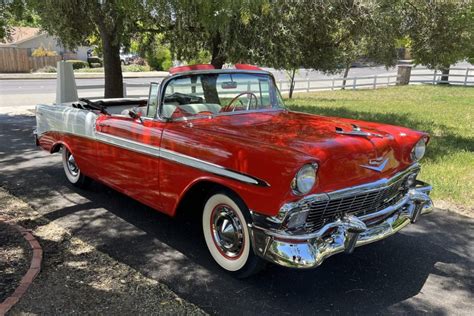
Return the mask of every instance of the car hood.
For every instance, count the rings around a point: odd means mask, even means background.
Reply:
[[[308,161],[317,161],[319,165],[318,177],[320,184],[319,191],[331,191],[341,188],[341,179],[346,184],[355,185],[373,181],[390,176],[412,164],[409,155],[412,147],[423,134],[406,128],[369,122],[308,114],[283,110],[279,111],[250,113],[216,116],[211,119],[193,121],[193,128],[206,130],[206,133],[222,133],[241,142],[243,147],[248,142],[258,142],[284,149],[286,155],[289,149],[297,154],[306,155]],[[361,136],[342,134],[353,131],[357,128],[364,132],[375,134],[375,136]]]

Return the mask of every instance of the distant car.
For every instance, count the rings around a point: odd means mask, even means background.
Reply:
[[[135,59],[138,57],[136,54],[129,54],[121,53],[120,56],[120,60],[122,65],[126,65],[133,64]]]
[[[351,253],[355,247],[381,240],[395,233],[433,208],[429,195],[431,186],[417,179],[420,169],[419,160],[423,157],[429,137],[426,133],[390,125],[294,112],[286,109],[272,74],[249,65],[236,65],[237,69],[215,70],[209,65],[179,67],[171,70],[172,74],[160,84],[151,84],[148,101],[115,99],[93,102],[88,100],[60,105],[40,105],[36,106],[37,144],[52,153],[62,150],[63,166],[67,179],[76,186],[83,186],[95,179],[159,211],[174,217],[178,212],[194,212],[200,215],[204,238],[210,253],[220,267],[239,277],[246,277],[258,271],[266,261],[292,268],[311,268],[319,266],[327,257],[342,252]],[[394,248],[398,244],[384,244]],[[397,256],[395,249],[391,254]]]

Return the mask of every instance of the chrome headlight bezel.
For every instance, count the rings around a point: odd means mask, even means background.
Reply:
[[[291,185],[292,192],[296,195],[304,195],[309,193],[313,188],[317,181],[317,177],[318,163],[310,163],[302,166],[298,171],[292,181],[290,187]]]
[[[415,145],[412,149],[410,155],[412,161],[420,161],[424,156],[426,152],[426,147],[427,139],[426,137],[422,137]]]

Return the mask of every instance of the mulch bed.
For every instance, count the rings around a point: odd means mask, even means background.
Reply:
[[[8,315],[155,315],[206,315],[203,311],[196,306],[180,298],[166,286],[100,251],[91,245],[75,237],[62,227],[44,218],[26,203],[10,194],[0,187],[0,217],[4,216],[13,219],[15,224],[32,231],[37,243],[41,245],[43,256],[41,271],[18,302],[9,310]],[[34,245],[30,246],[23,236],[13,228],[3,224],[0,228],[0,307],[3,299],[13,293],[20,280],[29,268],[32,255],[31,247],[36,250]],[[14,259],[8,251],[8,258],[4,249],[16,249],[14,242],[21,246],[17,252],[23,254],[22,263],[12,264],[16,267],[23,267],[16,270],[10,268]],[[4,270],[15,271],[15,273],[4,273]],[[9,237],[10,233],[14,233],[15,238]]]
[[[0,221],[0,304],[13,293],[19,284],[22,278],[28,270],[30,265],[32,253],[31,247],[18,230],[4,222]]]

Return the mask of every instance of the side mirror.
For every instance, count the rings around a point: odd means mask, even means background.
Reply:
[[[135,120],[139,120],[143,125],[143,121],[141,117],[141,113],[137,111],[137,109],[135,108],[133,109],[128,111],[129,116],[133,119]]]

